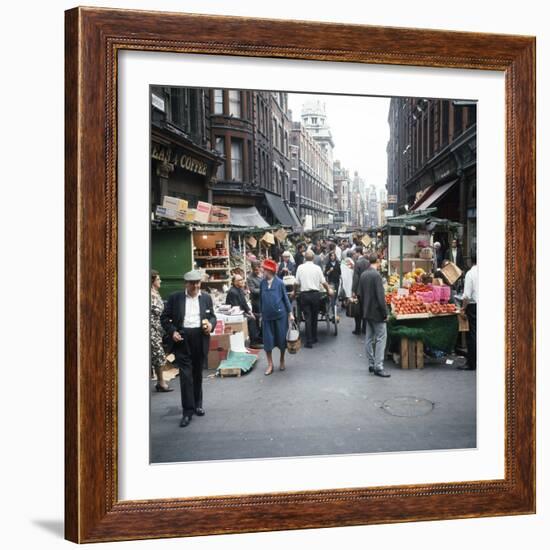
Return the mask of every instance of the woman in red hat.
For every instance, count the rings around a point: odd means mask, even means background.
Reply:
[[[265,259],[262,265],[265,276],[260,285],[260,310],[262,318],[262,325],[264,349],[266,353],[268,365],[264,375],[270,375],[273,371],[272,350],[277,346],[280,350],[280,371],[285,370],[286,337],[289,321],[293,321],[292,308],[283,281],[276,276],[277,268],[277,263],[270,259]]]

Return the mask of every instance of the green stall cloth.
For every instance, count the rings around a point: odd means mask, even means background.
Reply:
[[[390,349],[396,352],[399,340],[403,337],[414,340],[422,340],[425,346],[434,349],[450,352],[454,350],[458,334],[458,322],[456,314],[447,316],[435,317],[424,319],[396,320],[394,317],[390,317],[387,324],[388,334],[390,341]]]

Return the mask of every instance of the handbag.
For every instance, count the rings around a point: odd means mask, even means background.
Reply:
[[[347,305],[346,309],[346,313],[347,317],[351,317],[353,318],[357,317],[361,315],[361,306],[359,302],[360,301],[354,300],[356,301],[350,300]]]
[[[287,349],[290,354],[296,354],[301,347],[301,342],[299,329],[297,324],[294,320],[288,329],[287,336]]]

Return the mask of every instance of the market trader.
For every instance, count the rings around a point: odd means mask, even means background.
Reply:
[[[246,318],[250,340],[251,347],[256,347],[259,345],[259,341],[256,321],[256,317],[247,302],[244,290],[245,281],[241,275],[235,274],[232,278],[232,286],[229,290],[226,297],[226,304],[233,306],[233,307],[238,306],[243,311]]]
[[[185,427],[190,423],[193,415],[204,416],[202,388],[202,369],[208,355],[210,336],[216,325],[216,319],[211,297],[206,293],[200,291],[202,272],[195,270],[186,273],[184,277],[186,290],[173,293],[169,297],[164,311],[161,316],[161,323],[171,344],[171,351],[175,356],[175,363],[180,371],[180,378],[182,413],[180,427]]]
[[[462,313],[465,313],[468,319],[469,329],[467,336],[467,365],[456,367],[462,370],[475,370],[477,365],[477,315],[478,289],[478,279],[477,256],[475,250],[470,257],[472,266],[465,276],[463,298],[462,309]]]
[[[311,249],[305,252],[305,262],[298,267],[296,274],[295,289],[300,289],[300,305],[305,315],[306,329],[306,341],[305,348],[312,348],[313,344],[317,342],[317,330],[318,316],[320,308],[321,296],[320,291],[321,287],[325,288],[329,296],[335,294],[326,281],[321,268],[314,263],[314,253]]]

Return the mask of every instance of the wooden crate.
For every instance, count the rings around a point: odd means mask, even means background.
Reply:
[[[221,377],[240,377],[242,373],[242,369],[240,368],[234,367],[236,368],[227,368],[219,369],[220,378]]]
[[[402,337],[401,340],[400,354],[401,366],[402,369],[411,369],[415,368],[420,369],[424,368],[424,346],[422,340],[412,340]]]

